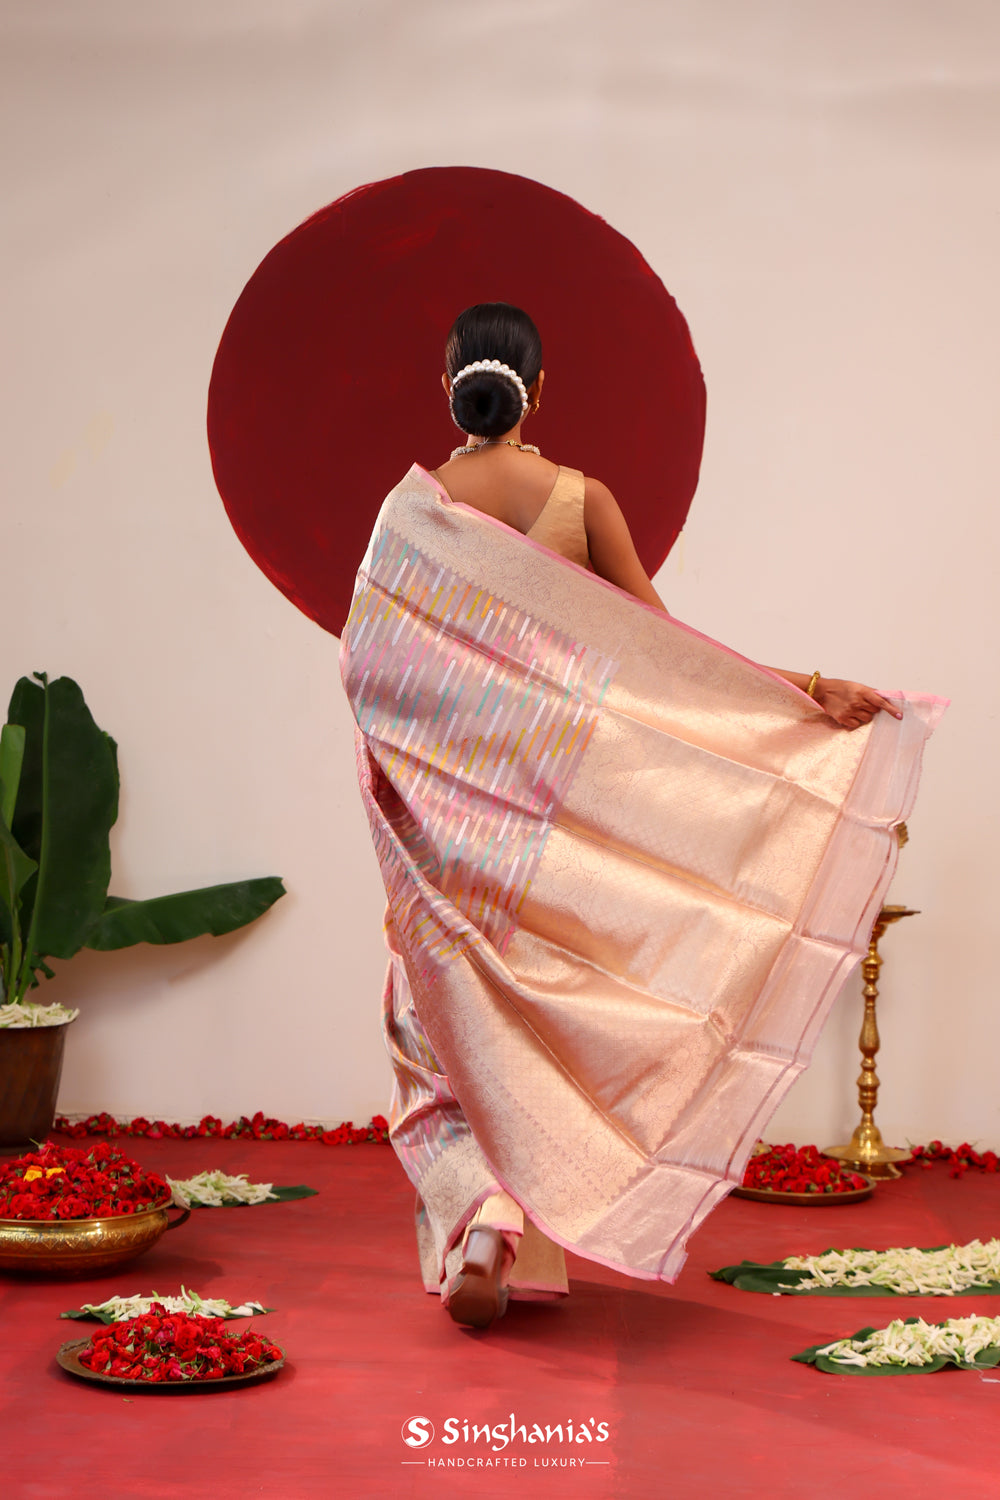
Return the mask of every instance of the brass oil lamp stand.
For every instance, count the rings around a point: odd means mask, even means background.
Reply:
[[[848,1144],[826,1147],[824,1154],[874,1178],[898,1178],[901,1174],[895,1163],[910,1158],[909,1151],[886,1146],[873,1117],[880,1083],[876,1070],[875,1057],[881,1045],[876,1016],[879,974],[883,961],[878,951],[878,943],[889,925],[918,912],[900,905],[883,906],[873,928],[867,955],[862,965],[864,1012],[859,1044],[862,1055],[861,1070],[858,1080],[858,1095],[862,1113],[861,1120]]]

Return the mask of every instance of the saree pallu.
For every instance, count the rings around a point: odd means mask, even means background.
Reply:
[[[477,511],[455,503],[416,465],[386,499],[361,568],[341,651],[342,675],[356,719],[359,779],[387,892],[385,1030],[396,1077],[390,1135],[417,1192],[425,1279],[431,1286],[455,1269],[463,1229],[480,1201],[503,1188],[551,1241],[638,1277],[674,1281],[683,1263],[687,1238],[741,1176],[755,1139],[809,1058],[831,1004],[863,952],[896,862],[896,828],[914,802],[923,744],[946,706],[940,699],[898,694],[901,722],[884,713],[852,734],[836,728],[812,699],[772,674]]]

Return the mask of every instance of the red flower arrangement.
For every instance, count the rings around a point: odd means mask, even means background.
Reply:
[[[318,1125],[288,1124],[265,1116],[259,1110],[252,1118],[245,1116],[225,1126],[218,1117],[205,1116],[198,1125],[183,1126],[162,1121],[151,1121],[143,1117],[123,1122],[104,1112],[73,1123],[65,1117],[57,1117],[53,1128],[76,1139],[95,1134],[143,1136],[149,1138],[193,1139],[207,1137],[232,1138],[251,1138],[261,1140],[318,1140],[329,1145],[388,1142],[388,1121],[380,1115],[374,1116],[368,1126],[356,1127],[349,1120],[330,1130]]]
[[[910,1160],[899,1164],[903,1166],[918,1164],[929,1171],[935,1162],[945,1162],[949,1168],[949,1175],[960,1179],[971,1166],[983,1172],[992,1173],[1000,1172],[1000,1157],[992,1149],[980,1154],[967,1142],[953,1148],[944,1146],[939,1140],[934,1140],[927,1146],[913,1146]]]
[[[128,1215],[171,1203],[171,1187],[156,1173],[148,1173],[116,1147],[102,1141],[88,1150],[59,1146],[47,1141],[38,1151],[22,1155],[0,1168],[0,1218],[23,1220],[63,1220]]]
[[[821,1156],[814,1145],[797,1148],[789,1144],[759,1149],[748,1164],[742,1185],[746,1188],[762,1189],[777,1192],[844,1192],[865,1186],[865,1179],[831,1159]],[[938,1139],[926,1146],[918,1145],[912,1147],[910,1159],[899,1163],[901,1167],[918,1166],[928,1171],[937,1163],[945,1163],[951,1177],[962,1178],[971,1167],[985,1173],[1000,1173],[1000,1155],[991,1149],[979,1154],[967,1141],[954,1148],[946,1146]]]
[[[864,1188],[868,1185],[864,1177],[844,1167],[835,1160],[821,1155],[815,1146],[809,1145],[800,1148],[787,1144],[766,1147],[752,1156],[745,1171],[742,1187],[779,1193],[843,1193]]]
[[[250,1329],[239,1334],[229,1331],[222,1320],[179,1313],[167,1313],[162,1304],[154,1303],[148,1313],[98,1329],[78,1355],[80,1364],[92,1372],[127,1380],[147,1382],[204,1381],[251,1373],[284,1357],[282,1350]]]

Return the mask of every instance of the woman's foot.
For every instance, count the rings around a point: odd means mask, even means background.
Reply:
[[[509,1261],[503,1236],[499,1230],[489,1225],[473,1224],[468,1231],[463,1250],[462,1268],[449,1288],[448,1311],[453,1320],[462,1325],[485,1329],[506,1311],[508,1292],[504,1284],[505,1260]]]

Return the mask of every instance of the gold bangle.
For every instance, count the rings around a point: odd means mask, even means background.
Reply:
[[[821,677],[821,673],[817,670],[811,676],[806,692],[808,696],[815,699],[817,687]]]

